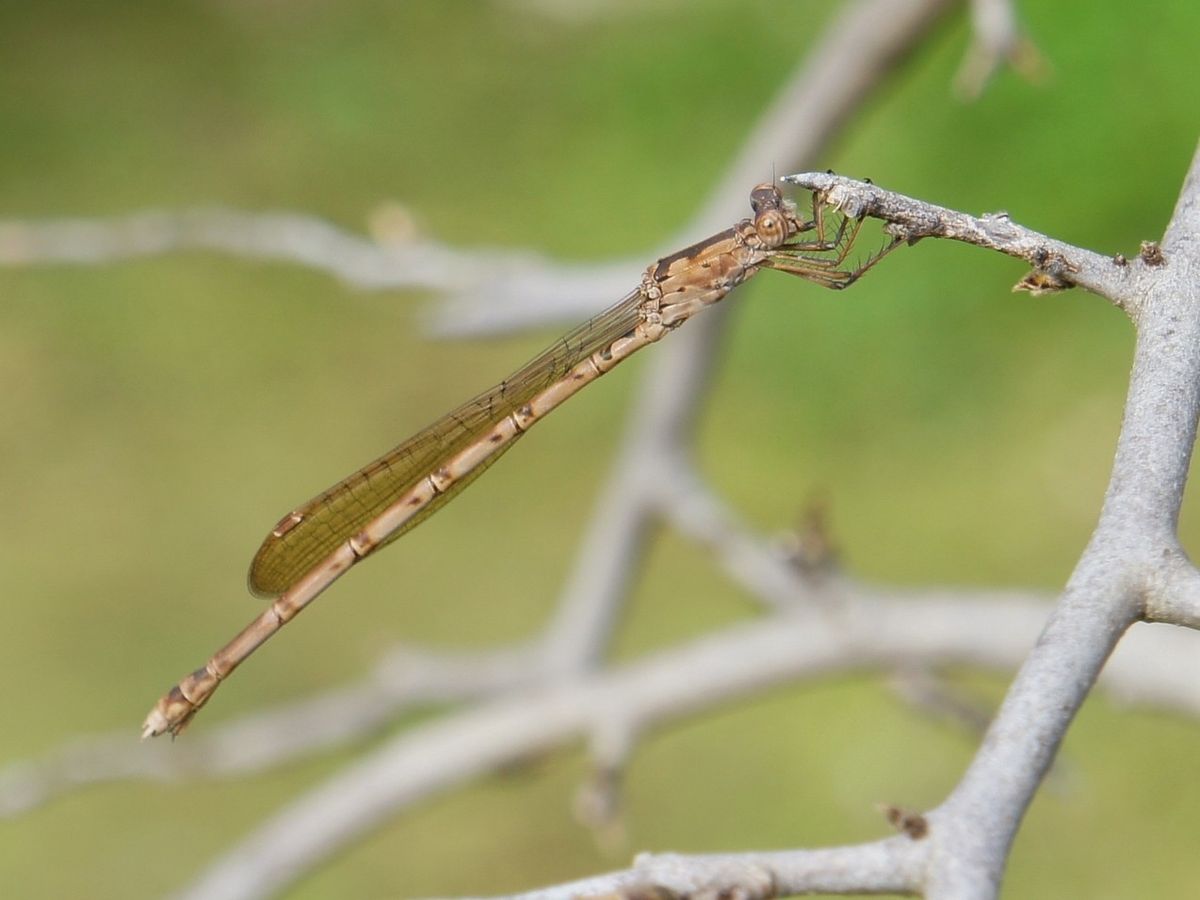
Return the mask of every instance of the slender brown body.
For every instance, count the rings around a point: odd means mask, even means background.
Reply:
[[[831,287],[844,287],[878,259],[878,255],[853,273],[838,270],[856,230],[843,221],[834,239],[826,240],[820,206],[814,202],[814,220],[804,223],[773,185],[759,185],[750,196],[755,217],[652,264],[636,289],[608,310],[576,329],[500,384],[459,407],[373,463],[284,517],[263,543],[252,564],[249,581],[254,593],[276,596],[272,603],[202,667],[184,678],[156,703],[143,725],[143,737],[180,732],[226,677],[248,656],[351,567],[422,520],[469,483],[534,424],[574,394],[643,347],[654,342],[767,265]],[[814,240],[796,241],[798,235],[814,230]]]

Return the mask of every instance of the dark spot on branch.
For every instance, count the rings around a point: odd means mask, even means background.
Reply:
[[[1014,292],[1025,291],[1037,296],[1060,292],[1073,287],[1072,283],[1061,275],[1051,271],[1036,269],[1029,272],[1011,288]]]
[[[1165,259],[1160,246],[1157,241],[1144,241],[1141,243],[1139,255],[1143,262],[1150,266],[1158,267],[1164,264]]]
[[[922,814],[893,805],[885,804],[880,807],[887,821],[894,827],[908,836],[911,840],[920,840],[927,836],[929,831],[929,825],[927,820]]]

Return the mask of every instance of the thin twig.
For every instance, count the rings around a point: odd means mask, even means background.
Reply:
[[[1046,76],[1050,66],[1020,26],[1013,0],[969,0],[973,39],[954,79],[956,93],[965,100],[973,100],[979,97],[991,79],[1002,66],[1007,64],[1030,81],[1040,80]]]
[[[1004,211],[978,217],[886,190],[871,183],[826,173],[807,172],[785,176],[781,180],[815,192],[827,203],[852,218],[871,217],[887,222],[886,229],[893,237],[913,243],[924,238],[942,238],[960,241],[1024,259],[1044,280],[1018,284],[1019,289],[1047,292],[1077,285],[1106,298],[1135,317],[1139,277],[1150,266],[1141,259],[1126,262],[1067,244],[1015,223]]]
[[[0,265],[16,267],[47,264],[92,265],[189,250],[216,251],[244,258],[289,262],[324,272],[363,290],[408,288],[452,291],[485,281],[493,270],[515,279],[538,271],[546,264],[536,253],[514,250],[459,249],[412,233],[381,233],[379,241],[350,231],[318,217],[291,211],[252,212],[215,208],[173,211],[147,211],[109,218],[83,218],[44,220],[11,220],[0,222]]]
[[[394,647],[382,656],[369,675],[357,683],[237,717],[213,729],[197,731],[182,743],[131,743],[127,728],[115,733],[75,738],[36,760],[20,761],[0,768],[0,819],[19,816],[64,794],[92,785],[125,780],[169,781],[244,776],[324,753],[376,734],[406,712],[435,704],[470,701],[503,694],[545,681],[548,654],[538,645],[518,646],[482,652],[435,653],[423,648]]]
[[[924,844],[900,836],[852,846],[767,853],[689,855],[675,854],[642,854],[632,868],[550,888],[511,895],[505,900],[575,900],[583,898],[630,900],[652,898],[707,898],[734,897],[746,900],[771,900],[775,897],[817,893],[862,893],[862,885],[870,885],[870,893],[908,894],[915,891],[929,848]]]

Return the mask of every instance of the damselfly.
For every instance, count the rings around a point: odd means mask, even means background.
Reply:
[[[226,677],[248,656],[351,567],[427,518],[474,480],[535,423],[581,389],[642,348],[653,343],[766,267],[786,272],[835,290],[848,286],[901,241],[893,239],[855,268],[842,268],[862,222],[838,215],[836,224],[826,223],[826,206],[814,195],[811,219],[803,219],[772,183],[755,186],[750,197],[753,217],[652,264],[637,287],[611,307],[570,332],[509,377],[449,413],[370,464],[284,516],[262,543],[252,563],[248,583],[253,593],[274,598],[268,608],[197,670],[183,679],[158,701],[144,722],[143,737],[180,732]]]

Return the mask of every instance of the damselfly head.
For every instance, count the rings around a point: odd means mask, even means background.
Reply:
[[[769,182],[756,186],[751,193],[751,205],[755,215],[753,225],[758,238],[767,249],[774,249],[779,247],[797,231],[799,227],[795,219],[794,205],[785,200],[777,187]]]
[[[751,190],[750,199],[752,210],[757,215],[768,209],[780,207],[783,203],[783,197],[778,188],[773,183],[761,183]]]

